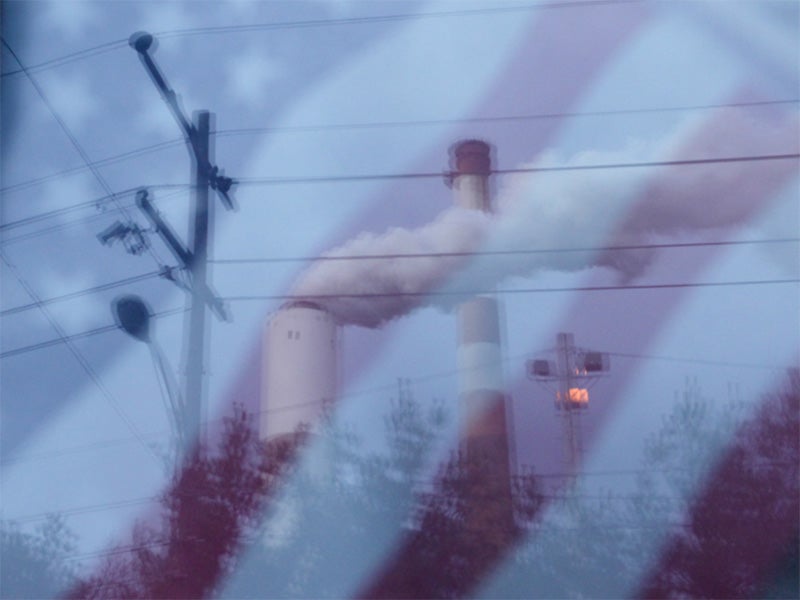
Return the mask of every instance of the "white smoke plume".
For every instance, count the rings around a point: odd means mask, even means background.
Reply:
[[[493,216],[482,212],[454,207],[443,212],[433,222],[417,229],[393,228],[380,235],[365,233],[327,253],[300,277],[292,295],[311,297],[335,316],[339,322],[374,327],[430,301],[425,295],[436,289],[471,256],[490,227]]]
[[[649,250],[539,252],[543,250],[638,245],[680,234],[727,228],[747,221],[754,203],[774,181],[786,179],[787,161],[724,163],[716,163],[656,168],[622,168],[534,173],[511,178],[498,196],[494,215],[456,207],[444,211],[431,223],[415,230],[393,228],[380,235],[365,233],[326,254],[299,278],[292,295],[313,298],[341,323],[375,327],[425,304],[449,307],[478,290],[490,289],[509,277],[527,275],[543,270],[575,270],[602,265],[616,270],[625,282],[642,274],[653,256]],[[797,153],[796,119],[758,120],[731,112],[703,126],[702,136],[687,142],[677,136],[656,148],[635,144],[620,154],[587,152],[563,161],[552,155],[541,156],[531,168],[595,164],[614,164],[688,158]]]

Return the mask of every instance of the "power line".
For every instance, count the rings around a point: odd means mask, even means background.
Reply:
[[[451,119],[440,119],[364,122],[333,124],[316,124],[280,127],[281,126],[219,130],[210,132],[218,138],[266,133],[293,133],[428,126],[447,124],[499,123],[555,119],[598,117],[631,114],[644,114],[698,110],[713,110],[740,107],[758,107],[797,104],[800,100],[795,99],[760,101],[662,107],[654,107],[582,112],[542,113],[537,114]],[[90,164],[96,167],[105,166],[168,148],[184,144],[184,138],[177,138],[135,149],[94,161]],[[0,188],[0,192],[15,192],[48,181],[86,170],[88,165],[80,165],[53,173],[6,186]]]
[[[106,214],[100,213],[79,218],[37,229],[30,232],[9,237],[4,236],[0,237],[0,247],[18,243],[44,236],[50,234],[60,232],[83,225],[89,225],[98,222],[107,218]],[[126,204],[126,208],[134,208],[134,204]]]
[[[22,227],[27,225],[87,208],[99,208],[121,197],[132,196],[137,192],[144,187],[152,190],[165,189],[177,189],[178,191],[164,196],[169,197],[183,192],[192,188],[191,184],[153,184],[155,185],[141,186],[133,188],[129,188],[120,192],[109,194],[87,201],[36,214],[26,217],[0,224],[0,232]],[[132,208],[131,204],[128,208]]]
[[[168,546],[172,542],[169,540],[162,540],[160,541],[155,541],[143,544],[118,547],[112,550],[105,550],[81,554],[75,554],[64,557],[64,560],[80,560],[88,558],[96,558],[127,553],[145,549],[148,548]],[[104,588],[109,586],[100,586]]]
[[[157,37],[166,39],[202,35],[282,30],[392,22],[418,19],[467,17],[542,9],[576,8],[639,3],[642,0],[573,0],[556,2],[541,2],[525,5],[417,13],[400,13],[362,17],[350,17],[335,19],[321,19],[297,21],[287,21],[272,23],[256,23],[250,24],[168,30],[154,33]],[[125,47],[128,43],[128,39],[118,39],[41,62],[27,67],[0,73],[0,77],[7,77],[26,72],[37,72]]]
[[[800,243],[800,238],[775,238],[773,239],[702,242],[629,245],[621,246],[531,249],[464,252],[419,253],[363,255],[321,256],[232,259],[223,259],[209,260],[210,264],[238,264],[339,261],[380,260],[496,256],[506,256],[584,252],[606,252],[722,246],[789,243]],[[161,275],[163,271],[153,271],[65,294],[41,300],[44,305],[59,302],[153,278]],[[36,308],[37,303],[31,303],[0,311],[0,317],[8,316]]]
[[[137,439],[128,437],[79,445],[60,450],[21,456],[0,460],[0,466],[35,460],[47,460],[81,452],[127,444]],[[699,363],[710,366],[766,369],[776,371],[784,371],[787,366],[765,365],[687,358],[669,357],[606,351],[608,355],[649,360],[662,360],[674,362]],[[451,369],[411,378],[412,384],[457,376],[467,371],[483,368],[479,365],[475,367]],[[394,383],[360,389],[338,395],[339,400],[385,392],[391,392],[397,389],[398,384]],[[254,417],[319,404],[315,400],[276,408],[263,408],[250,414]],[[545,350],[529,351],[518,355],[502,358],[502,363],[514,363],[533,355],[542,354]],[[166,430],[159,433],[144,434],[145,437],[158,439],[170,435]],[[572,477],[574,474],[560,473],[544,473],[541,477]],[[209,420],[209,423],[225,421],[226,416]],[[605,474],[621,474],[621,471]],[[181,308],[170,312],[180,312]],[[163,316],[168,313],[159,313]]]
[[[752,155],[664,161],[617,163],[502,169],[491,171],[495,175],[502,175],[549,172],[569,172],[573,171],[657,167],[679,167],[706,164],[720,164],[795,159],[800,158],[800,153],[788,154]],[[237,185],[274,185],[308,183],[327,183],[410,179],[441,178],[446,175],[441,172],[418,172],[414,173],[366,174],[344,176],[314,176],[275,178],[237,178]],[[100,199],[41,213],[0,226],[0,231],[19,226],[82,208],[93,203],[117,202],[117,195],[112,192]],[[189,188],[184,184],[160,184],[149,188]],[[133,190],[129,189],[119,194],[130,194]],[[126,214],[124,207],[118,207]]]
[[[156,453],[147,445],[138,429],[123,410],[115,396],[105,385],[100,377],[88,361],[74,345],[72,336],[67,336],[59,324],[40,300],[38,296],[18,270],[8,259],[4,253],[0,253],[0,258],[6,265],[26,292],[37,305],[39,309],[59,336],[55,343],[64,343],[89,377],[105,398],[110,405],[143,447],[158,460]],[[0,358],[4,357],[7,353],[1,353]]]
[[[609,355],[624,358],[652,360],[660,360],[670,362],[687,363],[713,366],[741,368],[747,368],[773,370],[784,370],[788,367],[779,367],[772,365],[750,363],[715,361],[706,359],[688,358],[639,354],[616,352],[605,352]]]
[[[20,191],[30,187],[69,175],[77,173],[96,167],[106,166],[132,158],[144,155],[163,149],[180,145],[185,141],[182,139],[173,139],[127,151],[116,155],[93,161],[87,164],[75,166],[42,176],[27,180],[18,183],[0,187],[0,192],[6,193]]]
[[[73,347],[71,343],[73,341],[117,330],[119,329],[117,325],[113,324],[100,327],[94,329],[71,335],[61,335],[57,338],[13,349],[0,353],[0,359],[3,359],[60,344],[65,342],[72,349]],[[177,308],[169,310],[155,313],[151,317],[163,317],[185,312],[186,308]]]
[[[372,293],[309,294],[305,295],[282,294],[266,295],[246,295],[221,297],[222,301],[310,300],[360,299],[410,297],[455,297],[485,294],[505,295],[551,293],[657,290],[689,288],[715,288],[745,286],[795,284],[800,283],[800,279],[751,280],[729,281],[631,285],[542,288],[491,289],[464,290],[449,292],[439,292],[435,291],[423,292]],[[65,336],[31,345],[17,348],[0,353],[0,359],[37,350],[69,341],[103,333],[116,329],[116,325],[110,325],[70,336]],[[164,316],[184,311],[186,309],[172,309],[152,316]]]
[[[59,57],[47,60],[27,67],[27,73],[34,73],[51,68],[59,66],[121,48],[127,46],[127,39],[111,41],[82,50],[63,55]],[[0,73],[0,78],[8,77],[26,72],[24,68],[11,70]]]
[[[18,243],[53,233],[57,233],[66,229],[99,221],[108,218],[107,213],[100,213],[68,220],[57,224],[51,225],[13,236],[2,235],[4,226],[0,226],[0,246],[4,246]],[[66,207],[45,213],[41,213],[6,224],[12,229],[22,227],[36,222],[45,220],[92,206],[101,210],[104,204],[111,200],[108,196],[100,199]],[[169,188],[180,188],[175,191],[159,196],[160,201],[185,194],[190,190],[191,184],[169,184],[165,185],[148,186],[148,189]],[[135,203],[124,203],[126,209],[136,208]]]
[[[151,272],[129,277],[119,280],[102,284],[81,290],[41,300],[31,303],[7,309],[0,310],[0,317],[8,316],[50,304],[108,290],[157,277],[162,274],[159,270]]]
[[[419,297],[451,297],[472,296],[484,294],[507,295],[545,293],[584,292],[593,292],[633,290],[655,290],[689,288],[703,288],[766,285],[795,284],[800,282],[800,278],[792,279],[756,280],[725,281],[721,282],[702,282],[629,285],[595,286],[544,288],[489,289],[476,289],[452,291],[446,291],[367,293],[292,294],[225,296],[222,300],[229,301],[298,300],[320,300]]]
[[[62,516],[70,516],[98,512],[139,505],[153,503],[161,499],[157,496],[145,497],[116,501],[63,509],[53,510],[42,513],[33,514],[7,519],[9,521],[20,523],[32,522],[45,519],[54,514]]]
[[[45,460],[62,457],[68,455],[101,448],[110,448],[116,446],[128,444],[139,441],[135,437],[126,437],[109,440],[95,442],[73,446],[58,450],[37,453],[0,459],[0,466],[5,466],[23,462]],[[163,431],[156,433],[142,434],[142,437],[157,441],[172,434],[168,431]]]
[[[783,160],[798,160],[800,153],[779,153],[781,154],[752,155],[659,161],[612,163],[500,169],[491,171],[491,175],[505,175],[539,173],[549,173],[638,168],[679,167],[709,164],[729,164]],[[276,185],[314,183],[337,183],[367,181],[442,178],[447,173],[437,172],[409,172],[411,173],[379,174],[363,174],[336,176],[310,176],[262,178],[237,178],[237,185]]]
[[[800,238],[773,238],[775,239],[673,243],[594,247],[550,248],[463,252],[415,253],[380,254],[330,256],[323,255],[316,257],[312,256],[226,259],[215,259],[208,261],[215,264],[281,263],[290,262],[356,261],[361,260],[378,260],[401,259],[465,257],[480,256],[503,256],[584,252],[600,252],[699,247],[783,243],[795,243],[800,242]]]
[[[94,167],[87,153],[50,102],[40,85],[24,65],[21,60],[3,37],[2,43],[17,62],[29,81],[48,110],[90,171],[122,215],[130,220],[131,218],[126,208],[122,205],[114,192],[96,167]],[[159,266],[163,266],[162,262],[153,248],[148,246],[147,250],[150,255]]]
[[[389,121],[344,123],[338,124],[326,124],[230,129],[213,132],[218,137],[225,137],[266,133],[300,133],[307,132],[412,127],[421,126],[512,122],[591,117],[616,116],[631,114],[643,114],[700,110],[713,110],[725,108],[774,106],[799,103],[800,99],[778,100],[675,106],[669,107],[653,107],[581,112],[561,112],[485,117]]]

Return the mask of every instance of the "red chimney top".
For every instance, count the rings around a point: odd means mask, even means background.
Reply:
[[[490,156],[491,148],[489,144],[481,140],[473,139],[470,139],[457,142],[453,148],[455,159],[455,171],[452,175],[464,175],[468,174],[481,175],[489,175],[491,172],[491,160]]]

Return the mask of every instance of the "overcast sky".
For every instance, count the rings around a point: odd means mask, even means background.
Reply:
[[[176,262],[154,234],[150,251],[136,257],[95,237],[115,221],[148,224],[134,205],[134,189],[146,185],[164,218],[187,240],[190,200],[190,160],[179,129],[127,40],[138,29],[157,34],[154,55],[187,114],[202,108],[215,113],[215,164],[240,182],[234,189],[238,211],[226,212],[216,198],[211,270],[214,289],[228,301],[232,323],[209,318],[208,419],[218,419],[237,397],[256,411],[261,330],[282,299],[249,298],[288,295],[315,257],[368,233],[380,251],[417,252],[435,238],[438,252],[460,248],[458,215],[446,222],[454,198],[444,179],[452,143],[472,136],[492,143],[495,169],[558,169],[491,178],[497,213],[481,225],[469,251],[595,248],[624,245],[674,245],[650,250],[476,257],[436,276],[435,291],[497,288],[503,309],[505,374],[513,401],[515,462],[547,473],[563,470],[560,428],[549,391],[525,379],[525,360],[550,357],[557,331],[572,331],[579,346],[611,353],[612,373],[591,390],[591,406],[582,423],[587,437],[586,470],[639,467],[642,442],[658,425],[689,377],[722,404],[733,387],[752,406],[798,359],[798,168],[798,105],[798,5],[794,2],[356,2],[234,2],[4,2],[2,70],[2,512],[8,520],[93,505],[107,508],[69,516],[84,554],[99,551],[126,532],[146,503],[111,504],[150,498],[164,487],[164,470],[147,444],[168,442],[169,424],[148,347],[111,328],[110,301],[120,293],[138,293],[160,314],[152,334],[181,382],[184,291],[153,273]],[[457,412],[456,324],[452,308],[435,295],[376,330],[356,325],[343,327],[342,388],[336,417],[374,433],[402,377],[423,404],[438,399]],[[406,228],[404,249],[380,240],[394,228]],[[302,261],[230,263],[226,259],[298,258]],[[141,276],[134,281],[101,291],[92,288]]]

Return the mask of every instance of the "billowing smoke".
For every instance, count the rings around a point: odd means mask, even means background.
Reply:
[[[494,220],[493,216],[482,212],[454,207],[443,212],[431,223],[415,230],[393,228],[380,235],[362,233],[352,240],[326,254],[302,275],[292,295],[312,297],[334,315],[339,322],[374,327],[431,301],[425,295],[436,289],[465,263],[469,261]]]
[[[647,244],[676,235],[695,234],[745,223],[766,195],[774,194],[796,166],[796,161],[776,160],[724,164],[707,163],[655,168],[619,168],[540,172],[510,179],[498,195],[494,215],[455,207],[444,211],[434,222],[414,230],[393,228],[380,235],[365,233],[329,252],[302,274],[292,294],[313,297],[342,323],[374,327],[423,305],[448,307],[481,290],[489,290],[509,277],[529,275],[542,270],[576,270],[605,265],[618,273],[622,281],[629,281],[642,274],[654,255],[650,250],[601,250],[597,248]],[[638,143],[619,153],[585,152],[566,161],[552,155],[541,156],[531,167],[561,167],[668,160],[675,156],[688,158],[797,153],[796,119],[756,120],[727,112],[713,121],[703,123],[701,135],[688,140],[676,137],[654,149]]]

